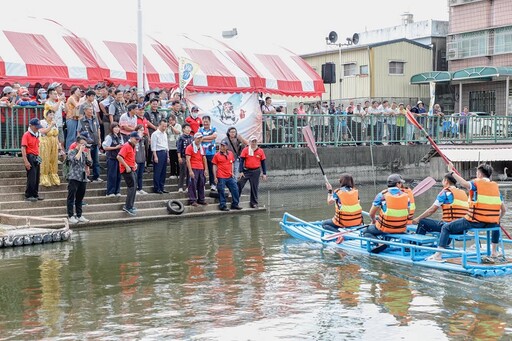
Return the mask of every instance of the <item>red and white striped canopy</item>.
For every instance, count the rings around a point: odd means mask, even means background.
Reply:
[[[184,35],[178,36],[166,36],[148,35],[143,39],[144,65],[144,73],[150,88],[177,88],[179,77],[179,58],[187,58],[198,64],[199,69],[186,89],[193,92],[259,92],[289,96],[320,96],[325,91],[321,77],[300,57],[283,48],[273,48],[264,52],[265,47],[258,46],[259,52],[251,51],[245,48],[236,47],[236,41],[230,43],[207,36],[192,37]],[[137,85],[136,43],[128,41],[113,41],[79,37],[53,20],[28,18],[7,25],[0,23],[0,84],[11,83],[15,81],[46,84],[52,82],[60,82],[70,85],[90,86],[107,80],[119,85]]]

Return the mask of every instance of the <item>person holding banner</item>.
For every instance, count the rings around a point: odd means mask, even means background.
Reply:
[[[241,152],[240,159],[238,188],[240,196],[247,181],[250,183],[250,208],[258,208],[258,191],[260,174],[263,173],[262,177],[265,182],[267,178],[266,173],[266,165],[265,161],[266,157],[263,149],[259,148],[258,145],[256,136],[252,135],[249,139],[249,146],[245,147]]]

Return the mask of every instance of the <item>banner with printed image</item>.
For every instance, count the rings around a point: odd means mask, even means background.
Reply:
[[[253,135],[257,137],[258,141],[262,142],[262,135],[261,110],[259,106],[258,95],[255,93],[237,93],[233,94],[221,93],[193,93],[186,96],[189,107],[196,106],[199,108],[199,116],[209,115],[213,126],[217,129],[217,142],[220,142],[226,135],[228,128],[235,127],[239,133],[246,139]]]

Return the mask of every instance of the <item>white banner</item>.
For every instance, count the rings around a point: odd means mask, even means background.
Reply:
[[[180,57],[179,60],[179,86],[181,91],[179,92],[183,93],[183,91],[190,82],[199,69],[199,65],[191,60],[186,58]]]
[[[224,138],[229,127],[235,127],[242,136],[247,139],[252,135],[255,135],[260,143],[262,130],[261,118],[261,110],[259,106],[258,95],[254,93],[238,93],[234,94],[216,93],[196,93],[185,96],[189,106],[197,106],[199,109],[199,116],[210,115],[212,124],[217,130],[217,142],[219,142]]]
[[[429,112],[432,116],[433,112],[433,107],[435,103],[436,84],[436,83],[431,81],[430,83],[429,81],[430,89],[430,99],[429,108]]]

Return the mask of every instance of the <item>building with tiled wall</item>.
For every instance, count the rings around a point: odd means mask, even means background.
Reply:
[[[471,111],[482,111],[502,115],[512,113],[510,84],[509,80],[512,75],[512,0],[448,0],[450,12],[449,31],[447,38],[447,52],[448,68],[453,74],[451,83],[453,87],[456,109],[468,105]]]

